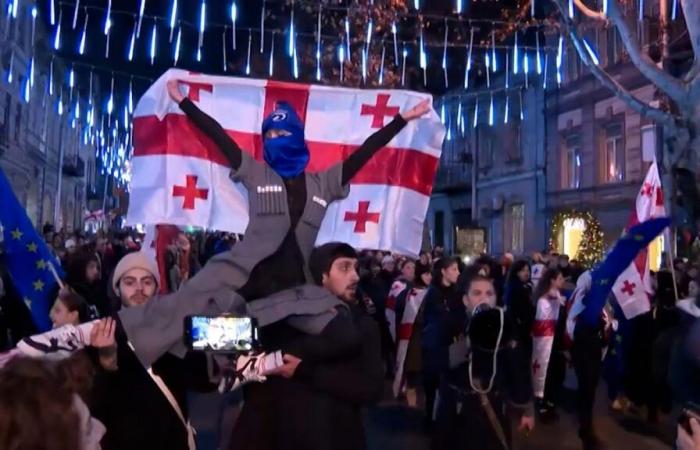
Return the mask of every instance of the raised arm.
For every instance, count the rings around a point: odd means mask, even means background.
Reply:
[[[232,138],[228,135],[219,123],[211,117],[202,111],[180,92],[179,80],[169,80],[167,83],[168,92],[171,98],[178,104],[180,108],[195,125],[203,132],[214,141],[217,146],[222,152],[231,165],[232,169],[237,170],[240,168],[242,160],[242,151]]]
[[[354,152],[350,156],[343,164],[342,171],[342,185],[347,184],[371,158],[374,154],[382,148],[402,130],[409,121],[421,117],[431,109],[430,100],[426,99],[410,110],[401,114],[397,114],[391,122],[367,138],[361,146]]]

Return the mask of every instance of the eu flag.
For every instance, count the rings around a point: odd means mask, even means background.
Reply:
[[[591,271],[592,284],[591,289],[586,299],[586,307],[581,316],[586,323],[592,326],[598,322],[605,302],[612,289],[614,283],[617,278],[632,262],[640,251],[648,245],[671,224],[671,220],[665,217],[651,219],[631,227],[624,236],[619,239],[601,264]]]
[[[48,264],[52,264],[62,279],[63,273],[60,265],[53,256],[42,238],[36,231],[25,210],[17,199],[4,172],[0,168],[0,223],[3,235],[5,256],[7,268],[15,287],[22,297],[30,312],[35,323],[40,331],[45,331],[50,329],[52,325],[49,316],[49,311],[54,299],[49,297],[56,282]]]

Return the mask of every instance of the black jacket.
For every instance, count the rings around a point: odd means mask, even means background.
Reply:
[[[328,421],[329,397],[320,395],[309,384],[299,380],[271,376],[263,383],[250,383],[244,386],[244,405],[233,431],[230,450],[315,450],[330,450],[331,433],[328,426],[318,426]],[[284,353],[296,355],[305,361],[319,364],[324,361],[345,361],[358,355],[362,347],[362,338],[350,316],[340,315],[329,323],[319,336],[306,335],[281,321],[260,329],[260,341],[266,351],[280,350]]]
[[[107,431],[101,442],[103,450],[147,450],[159,448],[173,450],[188,450],[187,432],[176,412],[129,347],[124,334],[117,337],[118,353],[118,370],[114,372],[100,371],[96,377],[92,396],[91,409],[93,416],[104,424]],[[187,417],[186,391],[190,389],[199,390],[209,390],[213,388],[208,381],[206,356],[202,353],[190,353],[184,360],[169,354],[164,355],[153,364],[153,371],[163,379],[177,401],[183,413]]]
[[[359,305],[352,305],[353,320],[362,337],[362,346],[359,354],[346,360],[323,364],[300,363],[294,377],[312,387],[313,394],[322,399],[327,405],[327,415],[324,423],[315,424],[317,432],[328,431],[329,449],[361,450],[366,447],[364,428],[362,417],[362,407],[378,402],[383,395],[383,368],[381,355],[379,330],[375,321],[365,313]]]

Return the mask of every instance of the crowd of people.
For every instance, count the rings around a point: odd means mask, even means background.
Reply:
[[[674,279],[667,268],[653,274],[656,292],[651,312],[627,321],[613,300],[608,303],[601,337],[607,349],[601,370],[588,375],[578,367],[574,336],[567,335],[566,313],[586,272],[567,257],[548,252],[517,261],[508,253],[499,260],[484,255],[467,264],[463,259],[445,256],[439,247],[415,260],[379,251],[358,251],[343,245],[324,256],[318,283],[352,305],[354,321],[362,331],[361,351],[343,362],[309,364],[286,350],[282,367],[253,381],[269,380],[248,390],[269,389],[253,402],[247,392],[249,415],[240,410],[224,419],[220,440],[237,449],[235,435],[276,420],[270,414],[272,397],[291,399],[284,412],[300,417],[293,424],[268,426],[263,434],[277,440],[290,433],[310,448],[364,448],[361,408],[381,400],[386,379],[391,380],[392,394],[410,408],[424,408],[425,426],[437,449],[511,448],[511,417],[506,411],[516,411],[519,430],[529,432],[536,423],[556,423],[563,390],[568,388],[566,370],[573,365],[579,378],[579,434],[585,448],[603,448],[604,442],[595,434],[591,413],[595,389],[585,392],[585,377],[604,378],[611,410],[641,416],[653,424],[679,404],[700,401],[700,356],[698,352],[700,309],[697,298],[698,266],[677,259]],[[47,229],[44,236],[65,270],[67,287],[57,292],[50,316],[55,328],[100,320],[91,330],[90,347],[53,365],[16,357],[0,371],[0,388],[7,391],[4,413],[0,412],[0,439],[15,439],[32,447],[33,433],[8,435],[12,422],[28,412],[42,418],[50,429],[52,409],[69,408],[75,415],[67,416],[73,432],[55,438],[72,448],[135,448],[168,444],[168,448],[188,448],[187,392],[216,390],[216,377],[226,373],[226,361],[210,361],[204,353],[190,351],[183,360],[167,352],[145,370],[116,321],[115,311],[147,303],[159,292],[176,290],[217,254],[231,249],[240,238],[220,233],[173,233],[166,248],[165,268],[139,249],[144,236],[133,233],[67,237]],[[30,316],[4,272],[0,306],[1,350],[9,351],[22,339],[35,334]],[[307,402],[301,411],[293,412],[301,395],[283,384],[272,388],[275,378],[322,386],[340,405],[336,412],[347,420],[340,430],[321,426],[321,417],[310,417]],[[556,310],[550,353],[541,383],[533,355],[537,350],[537,310],[543,307]],[[22,395],[17,386],[32,383],[57,386],[53,390],[28,389]],[[152,375],[167,385],[175,400],[165,397]],[[42,406],[31,412],[32,398],[39,398]],[[332,269],[339,261],[348,265],[335,273]],[[275,448],[275,443],[261,442],[263,448]],[[693,442],[686,432],[678,438]]]

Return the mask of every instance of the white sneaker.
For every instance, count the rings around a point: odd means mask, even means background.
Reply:
[[[30,357],[41,357],[51,359],[63,359],[68,357],[77,351],[85,347],[90,345],[90,333],[97,320],[81,324],[77,326],[71,325],[67,325],[39,334],[22,339],[17,345],[17,349],[23,354]]]
[[[277,351],[269,354],[262,353],[250,354],[251,355],[243,354],[239,355],[236,360],[236,368],[233,373],[224,377],[221,381],[219,387],[219,392],[223,393],[234,390],[243,385],[252,382],[265,382],[267,377],[263,374],[284,364],[281,351]]]

